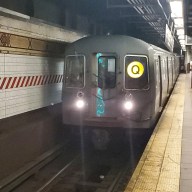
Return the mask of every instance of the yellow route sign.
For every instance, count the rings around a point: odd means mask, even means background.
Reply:
[[[130,77],[134,78],[138,78],[142,76],[144,72],[144,68],[143,64],[138,61],[134,61],[130,63],[127,67],[127,73]]]

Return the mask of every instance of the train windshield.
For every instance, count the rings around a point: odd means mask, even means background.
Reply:
[[[147,89],[149,88],[149,84],[148,67],[148,60],[146,56],[131,55],[127,55],[125,58],[125,89]]]
[[[116,58],[112,56],[100,56],[98,59],[98,87],[104,89],[114,88],[116,85]]]
[[[84,87],[84,80],[85,62],[85,57],[83,56],[79,56],[80,55],[76,56],[68,56],[66,57],[65,78],[65,86],[68,87]]]

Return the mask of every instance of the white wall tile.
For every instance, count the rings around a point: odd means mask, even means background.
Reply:
[[[6,117],[5,112],[5,108],[0,108],[0,119],[2,119]]]
[[[5,65],[4,58],[5,60],[4,54],[0,54],[0,78],[3,74],[4,76]]]
[[[0,90],[0,99],[5,99],[5,91],[4,90]]]
[[[17,58],[14,56],[12,54],[10,59],[8,54],[7,56],[6,54],[5,59],[6,63],[5,68],[5,74],[8,75],[12,74],[13,75],[20,73],[19,74],[27,75],[32,74],[54,74],[60,72],[60,74],[63,70],[64,63],[64,59],[62,58],[53,58],[45,57],[27,56],[19,56],[18,54]],[[32,57],[33,59],[30,58]]]
[[[5,99],[0,99],[0,108],[5,108],[6,106],[6,104]]]
[[[5,97],[2,97],[3,94],[0,92],[0,119],[4,118],[5,116],[5,112],[6,106]]]
[[[26,112],[32,110],[40,108],[45,107],[53,103],[55,104],[61,102],[62,83],[57,83],[51,84],[42,85],[27,87],[13,88],[0,91],[0,98],[4,99],[4,103],[2,107],[5,107],[1,111],[2,116],[0,118],[8,117],[14,115]],[[62,58],[53,58],[34,56],[16,55],[10,54],[6,54],[4,59],[5,61],[5,73],[1,75],[3,75],[6,77],[17,77],[43,75],[63,75],[64,59]],[[14,80],[12,79],[11,83]],[[1,54],[0,57],[1,60]]]

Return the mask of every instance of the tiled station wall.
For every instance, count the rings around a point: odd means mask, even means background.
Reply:
[[[0,90],[0,119],[48,106],[61,102],[61,98],[63,75],[64,59],[63,55],[66,45],[84,36],[83,34],[48,24],[44,24],[41,20],[32,20],[25,15],[22,15],[16,12],[5,9],[1,9],[1,12],[7,14],[0,16]]]
[[[0,119],[25,112],[61,102],[61,95],[63,75],[63,68],[64,62],[63,58],[46,57],[38,56],[21,55],[11,54],[0,54]]]

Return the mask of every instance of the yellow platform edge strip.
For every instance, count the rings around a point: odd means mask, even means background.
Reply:
[[[185,84],[186,74],[181,74],[178,79],[174,89],[166,106],[158,122],[148,143],[136,168],[124,192],[179,192],[180,169],[181,153],[181,142],[182,134],[183,114],[184,106]]]

